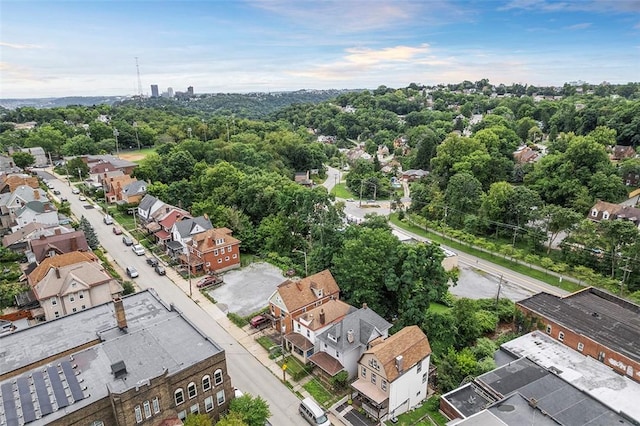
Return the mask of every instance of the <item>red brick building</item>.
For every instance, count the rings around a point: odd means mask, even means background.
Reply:
[[[190,252],[189,259],[191,265],[202,265],[202,270],[206,272],[221,272],[240,267],[240,241],[232,236],[232,231],[227,228],[214,228],[193,236],[192,242],[187,245]]]
[[[640,383],[640,306],[595,288],[590,287],[564,297],[559,297],[546,293],[539,293],[519,302],[515,305],[527,316],[538,320],[543,331],[552,337],[583,354],[598,360],[618,372]]]

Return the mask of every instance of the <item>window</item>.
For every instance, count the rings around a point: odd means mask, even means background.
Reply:
[[[307,329],[306,332],[307,337],[310,337],[310,330]]]
[[[151,416],[151,409],[149,401],[145,401],[143,405],[144,413],[145,414],[145,418],[150,418]]]
[[[220,253],[223,254],[225,254],[225,248],[224,247],[220,249]]]
[[[184,401],[184,394],[182,388],[180,388],[176,390],[174,394],[175,402],[176,406],[182,404]]]
[[[186,410],[183,410],[178,413],[178,418],[183,421],[186,419],[187,415]]]
[[[159,399],[156,397],[155,397],[152,402],[153,406],[153,412],[156,414],[160,412]]]
[[[371,378],[371,382],[372,384],[376,384],[377,378],[376,374],[373,374],[372,372]]]
[[[361,367],[361,376],[364,378],[366,378],[366,371],[365,367]]]
[[[592,209],[592,215],[593,217],[597,217],[598,213],[598,211],[594,209],[593,211]]]
[[[584,347],[583,343],[578,343],[577,346],[577,350],[581,352],[583,351]]]
[[[547,325],[546,328],[546,333],[550,334],[552,330],[552,327],[549,325]]]
[[[603,219],[608,219],[610,215],[608,214],[610,213],[605,211],[603,214]]]
[[[52,306],[56,306],[57,304],[57,297],[56,299],[55,297],[51,299],[51,304]]]
[[[223,381],[223,373],[221,369],[219,369],[214,372],[214,385],[216,386],[220,385]]]
[[[69,300],[70,302],[74,302],[75,300],[75,296],[76,295],[73,294],[69,295]]]
[[[194,404],[190,407],[190,411],[192,414],[195,413],[199,413],[199,404],[197,403],[195,404]]]
[[[225,397],[224,390],[220,390],[216,395],[218,407],[219,406],[225,403]]]
[[[336,350],[336,358],[340,358],[340,352]]]
[[[423,384],[426,383],[427,379],[427,373],[425,372],[422,376],[422,382]]]
[[[220,259],[217,259],[217,261],[220,265],[222,263],[222,259],[218,258]]]
[[[237,257],[237,254],[233,254],[232,257],[234,259],[238,258]]]
[[[82,304],[84,305],[81,305],[81,309],[83,310],[86,309],[86,305]]]
[[[212,264],[210,262],[206,262],[205,266],[208,267]]]
[[[227,245],[227,251],[230,252],[231,252],[232,248],[230,244],[228,247]]]
[[[213,253],[215,257],[216,256],[218,255],[218,249],[214,249]]]
[[[558,339],[559,341],[563,341],[565,336],[564,335],[564,334],[561,330],[558,334]]]
[[[74,307],[73,309],[72,307],[72,311],[74,314],[77,310],[78,309]]]
[[[205,404],[205,411],[208,412],[212,410],[213,410],[214,406],[213,398],[214,397],[210,396],[206,398],[204,402]]]
[[[188,395],[189,399],[191,399],[197,396],[197,392],[196,385],[194,382],[190,382],[187,387]]]
[[[422,369],[422,361],[419,361],[417,364],[417,373],[420,373]]]
[[[225,261],[229,261],[230,260],[229,256],[226,256],[225,259]]]
[[[59,312],[57,311],[55,311],[54,314],[55,318],[59,318],[60,316]]]
[[[143,421],[141,408],[139,404],[135,407],[135,411],[136,423],[140,423]]]
[[[210,388],[211,390],[211,379],[209,375],[205,375],[202,380],[202,385],[203,391],[208,391]]]
[[[89,425],[92,426],[104,426],[104,422],[100,420],[97,420],[93,422]]]
[[[383,379],[382,379],[381,383],[381,387],[383,391],[386,391],[387,389],[387,381]]]
[[[79,291],[78,294],[79,299],[84,299],[84,295],[83,291]]]

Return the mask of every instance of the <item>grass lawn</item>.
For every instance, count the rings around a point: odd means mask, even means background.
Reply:
[[[334,394],[325,389],[320,381],[315,378],[303,385],[304,389],[308,391],[315,400],[324,407],[327,408],[330,406],[334,398]]]
[[[398,421],[395,425],[408,426],[418,425],[422,426],[433,425],[444,426],[448,421],[445,416],[438,411],[438,396],[432,396],[420,407],[414,410],[398,416]],[[388,426],[393,426],[394,424],[389,421],[384,423]],[[431,422],[426,415],[429,415],[436,423]]]
[[[459,251],[464,252],[504,267],[563,289],[569,292],[574,292],[583,288],[582,286],[567,280],[560,283],[557,277],[548,274],[544,272],[531,268],[523,262],[517,263],[505,258],[501,254],[488,253],[450,239],[441,236],[413,225],[398,220],[397,215],[392,215],[391,222],[396,225],[408,231],[429,239],[434,242],[445,245]]]
[[[433,302],[429,304],[429,308],[428,310],[434,313],[444,313],[450,310],[451,308],[442,304]]]
[[[346,199],[353,198],[357,198],[352,192],[348,190],[345,183],[339,183],[339,184],[333,187],[332,192],[336,197]]]

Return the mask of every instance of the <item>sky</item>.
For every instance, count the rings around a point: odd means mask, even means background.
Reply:
[[[161,92],[170,87],[179,92],[193,85],[195,93],[235,93],[289,91],[303,89],[372,89],[383,85],[397,89],[413,83],[429,85],[487,78],[494,84],[560,85],[574,81],[622,83],[640,80],[640,0],[420,0],[358,0],[210,0],[206,1],[156,0],[1,0],[0,5],[0,98],[31,98],[35,97],[133,95],[140,93],[137,74],[139,68],[141,93],[149,96],[151,84],[157,84]]]

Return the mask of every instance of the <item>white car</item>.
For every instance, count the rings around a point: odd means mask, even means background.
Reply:
[[[140,244],[136,244],[132,246],[132,250],[136,255],[141,256],[145,254],[145,250],[143,246]]]
[[[79,194],[80,192],[80,190],[76,187],[75,186],[72,190],[72,193],[75,194]]]

